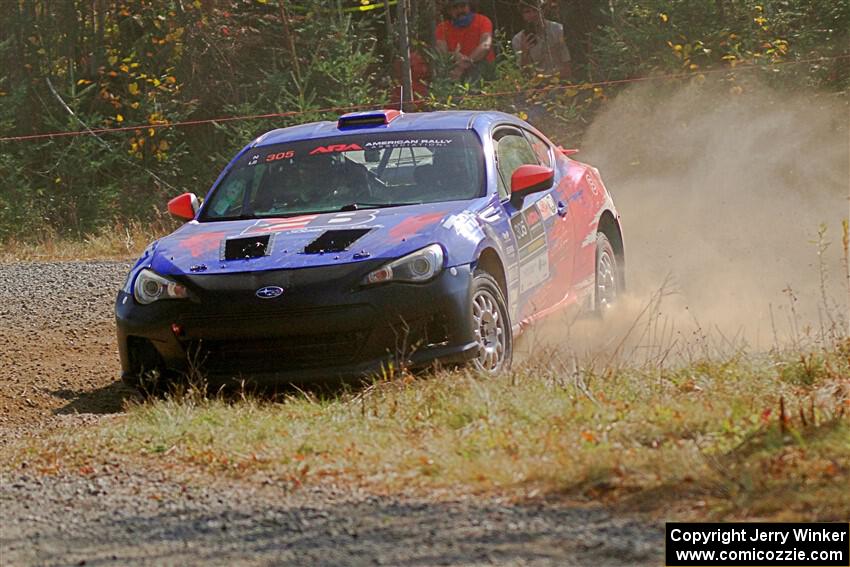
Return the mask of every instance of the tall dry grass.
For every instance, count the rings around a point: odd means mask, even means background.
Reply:
[[[63,236],[48,227],[36,237],[24,238],[12,238],[0,243],[0,262],[6,263],[24,261],[63,261],[113,259],[129,259],[138,257],[150,242],[172,232],[178,225],[176,221],[162,214],[156,214],[150,221],[144,222],[136,220],[118,221],[94,233],[77,236]]]

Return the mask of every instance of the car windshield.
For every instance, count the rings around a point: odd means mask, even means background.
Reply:
[[[384,131],[286,143],[256,148],[241,156],[204,205],[200,220],[205,221],[286,216],[470,199],[483,194],[483,152],[477,136],[471,131],[445,131],[388,132]]]

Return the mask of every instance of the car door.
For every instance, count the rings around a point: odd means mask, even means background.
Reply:
[[[558,150],[553,147],[551,143],[530,130],[523,130],[540,164],[554,169],[555,177],[552,189],[536,203],[543,217],[548,239],[549,265],[549,278],[538,293],[539,300],[549,305],[562,305],[575,299],[574,292],[575,263],[577,250],[576,241],[577,227],[581,220],[571,199],[573,193],[571,180],[566,174],[567,167],[558,159]]]
[[[503,207],[509,217],[517,251],[517,269],[511,271],[509,286],[518,288],[519,301],[515,321],[521,322],[534,314],[552,306],[564,297],[564,285],[552,285],[552,277],[555,273],[560,281],[569,282],[571,264],[563,261],[565,248],[551,239],[563,230],[557,220],[565,218],[559,215],[557,190],[558,182],[557,175],[552,189],[528,195],[518,209],[510,203],[510,178],[519,166],[530,164],[551,167],[551,151],[542,139],[537,138],[534,142],[543,144],[536,153],[529,140],[530,133],[512,126],[502,126],[494,130],[493,137],[498,175],[498,188]],[[548,163],[540,159],[546,156]],[[553,244],[556,255],[552,255]]]

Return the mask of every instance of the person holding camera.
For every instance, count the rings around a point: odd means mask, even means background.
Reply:
[[[517,33],[512,40],[512,46],[519,59],[520,66],[534,66],[538,71],[548,75],[558,75],[563,79],[569,78],[571,74],[571,57],[564,39],[564,30],[562,24],[544,18],[540,2],[535,0],[521,1],[521,13],[524,24],[524,29]]]

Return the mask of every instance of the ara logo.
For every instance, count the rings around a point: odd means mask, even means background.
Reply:
[[[283,288],[276,286],[268,286],[258,289],[255,293],[256,296],[262,299],[269,299],[277,297],[283,294],[284,291]]]
[[[361,150],[363,149],[360,145],[352,143],[353,144],[340,144],[325,146],[320,146],[310,151],[309,155],[323,154],[330,153],[353,151]]]

